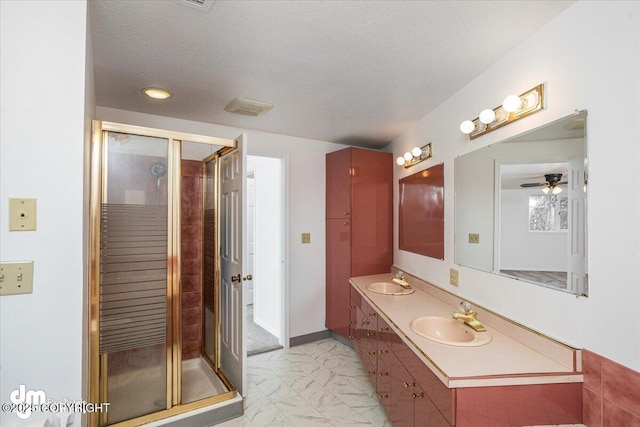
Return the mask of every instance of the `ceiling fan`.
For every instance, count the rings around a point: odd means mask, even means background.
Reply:
[[[561,185],[569,183],[566,181],[561,181],[562,177],[562,173],[556,173],[552,174],[545,174],[544,176],[546,181],[538,183],[525,183],[520,186],[524,188],[531,187],[543,187],[542,190],[545,194],[550,191],[554,194],[559,194],[562,190]]]

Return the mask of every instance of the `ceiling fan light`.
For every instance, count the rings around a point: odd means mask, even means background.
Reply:
[[[562,192],[562,188],[561,187],[556,185],[557,186],[554,186],[552,190],[552,194],[558,194]]]
[[[546,186],[541,189],[541,190],[543,193],[548,194],[550,190],[550,187],[548,186]]]

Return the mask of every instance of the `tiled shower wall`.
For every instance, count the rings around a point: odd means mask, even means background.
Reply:
[[[584,374],[583,397],[583,423],[589,427],[640,427],[640,373],[587,350],[583,350],[583,366]]]
[[[181,239],[182,263],[181,281],[182,285],[182,357],[184,361],[201,355],[202,339],[202,284],[201,280],[202,262],[202,190],[203,186],[202,179],[202,161],[182,160]]]

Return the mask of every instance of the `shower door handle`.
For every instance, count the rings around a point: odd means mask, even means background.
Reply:
[[[236,276],[231,276],[231,281],[234,282],[240,282],[242,280],[242,276],[239,274]]]

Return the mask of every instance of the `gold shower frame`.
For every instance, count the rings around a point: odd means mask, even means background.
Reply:
[[[180,204],[181,172],[180,168],[181,152],[181,142],[185,141],[214,145],[224,147],[207,158],[216,157],[216,184],[218,181],[219,169],[217,159],[236,147],[236,140],[95,120],[92,123],[92,137],[90,155],[89,256],[89,314],[88,318],[89,350],[89,402],[100,403],[101,395],[106,397],[106,390],[100,390],[100,379],[106,372],[106,355],[101,358],[99,352],[99,290],[100,268],[100,207],[106,194],[106,179],[107,161],[105,140],[108,132],[116,132],[167,139],[169,144],[168,161],[169,178],[168,183],[168,233],[169,239],[167,281],[172,291],[167,293],[167,388],[166,393],[167,409],[111,425],[119,427],[131,427],[169,417],[218,403],[233,398],[236,394],[235,388],[219,369],[219,353],[212,367],[231,391],[186,404],[181,404],[181,348],[180,259]],[[89,416],[89,426],[94,427],[106,425],[106,414],[92,413]],[[219,319],[215,319],[215,342],[219,342]],[[216,276],[214,287],[218,288],[219,262],[216,255]],[[214,247],[219,248],[219,233],[216,232]],[[215,208],[218,212],[217,185],[216,185]],[[214,304],[219,308],[219,301],[217,295]]]

